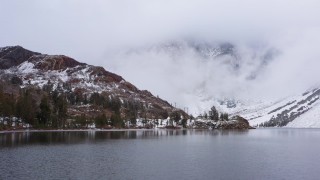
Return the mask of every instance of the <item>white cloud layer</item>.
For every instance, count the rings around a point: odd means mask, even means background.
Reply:
[[[56,0],[52,1],[34,0],[2,0],[0,8],[0,46],[15,45],[20,45],[32,50],[50,54],[65,54],[87,63],[104,66],[108,70],[116,72],[142,89],[148,89],[155,94],[172,102],[177,102],[182,107],[200,103],[198,94],[206,94],[206,97],[219,97],[263,98],[288,95],[292,93],[300,92],[319,83],[320,52],[318,47],[320,43],[320,2],[316,0],[259,0],[134,0]],[[190,40],[213,43],[228,42],[234,44],[242,60],[240,70],[236,72],[223,62],[228,60],[214,61],[206,61],[199,57],[189,47],[185,47],[182,55],[173,56],[167,52],[154,50],[150,47],[173,41],[183,42]],[[270,48],[275,50],[279,53],[268,63],[261,68],[261,58]],[[259,74],[253,81],[247,78],[254,72]],[[126,53],[131,50],[140,48],[139,52]]]

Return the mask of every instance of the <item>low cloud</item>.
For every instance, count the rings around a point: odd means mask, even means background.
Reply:
[[[16,0],[4,0],[0,7],[1,22],[0,39],[0,46],[15,45],[20,45],[32,50],[50,54],[64,54],[86,63],[103,66],[107,69],[121,75],[126,79],[142,89],[147,89],[172,103],[176,102],[181,107],[192,106],[196,109],[201,109],[204,100],[219,97],[229,97],[243,99],[268,99],[281,97],[301,92],[311,87],[318,85],[320,52],[317,48],[320,42],[320,12],[320,3],[316,0],[297,1],[293,0],[278,1],[274,0],[264,0],[260,1],[252,0],[199,0],[195,1],[175,0],[163,0],[159,1],[141,0],[134,1],[126,0],[113,1],[109,0],[88,1],[84,0],[59,0],[53,1],[31,0],[27,2]],[[214,45],[225,43],[229,43],[234,45],[240,66],[235,71],[234,64],[235,57],[222,56],[214,60],[209,60],[200,56],[187,44],[190,42]],[[167,50],[158,47],[164,44],[169,44],[173,42],[178,42],[182,45],[181,49]]]

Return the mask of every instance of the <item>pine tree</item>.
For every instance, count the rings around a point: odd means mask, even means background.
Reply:
[[[124,126],[122,125],[124,125],[122,120],[120,114],[116,113],[112,115],[110,119],[112,126],[117,127],[115,128],[120,128]]]
[[[229,116],[228,113],[221,113],[220,118],[220,120],[224,121],[222,120],[228,121],[229,120]]]
[[[215,121],[219,120],[219,113],[215,107],[216,106],[212,106],[210,112],[209,110],[209,115],[211,120],[217,120]]]
[[[181,117],[180,113],[176,111],[175,111],[171,113],[170,116],[170,120],[172,120],[176,122],[177,123],[180,121]]]
[[[103,128],[107,123],[107,119],[105,115],[106,114],[102,114],[102,115],[96,117],[95,120],[95,124],[97,128]]]
[[[4,99],[4,95],[2,86],[0,86],[0,117],[2,117],[4,112],[3,113]]]
[[[61,94],[58,98],[57,104],[58,108],[57,106],[58,112],[57,110],[58,114],[58,124],[61,126],[59,127],[65,128],[65,123],[67,115],[67,101],[65,95]]]
[[[225,113],[225,120],[228,121],[229,120],[229,116],[228,113]]]
[[[44,95],[41,100],[40,107],[40,111],[38,116],[39,122],[42,126],[47,126],[48,122],[50,122],[51,114],[51,110],[48,98],[46,95]]]
[[[35,120],[36,116],[37,108],[35,100],[33,99],[31,94],[31,90],[28,89],[21,92],[20,91],[20,96],[18,99],[16,107],[16,113],[18,117],[22,118],[25,122],[30,124],[34,126],[36,126],[38,122]]]
[[[208,119],[208,116],[206,112],[204,112],[204,119]]]

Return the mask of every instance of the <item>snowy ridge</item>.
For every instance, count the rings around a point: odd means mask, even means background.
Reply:
[[[241,100],[235,100],[226,98],[222,99],[208,98],[203,98],[206,96],[202,96],[202,99],[199,110],[200,114],[209,110],[214,105],[219,112],[225,112],[233,116],[239,115],[243,117],[248,120],[251,126],[256,127],[294,127],[301,128],[305,127],[320,128],[320,88],[315,88],[300,95],[296,95],[287,97],[276,101],[263,101]]]
[[[225,112],[227,112],[233,115],[237,114],[249,120],[250,125],[255,127],[259,126],[270,127],[281,127],[285,126],[290,127],[320,127],[320,120],[318,115],[320,111],[319,103],[320,103],[319,97],[320,93],[320,89],[314,89],[300,95],[285,98],[275,102],[264,102],[248,104],[243,104],[242,106],[228,109],[224,108]]]
[[[308,113],[303,114],[295,119],[294,121],[288,123],[286,127],[296,127],[313,128],[317,127],[318,129],[320,126],[320,102],[317,102],[313,107],[313,108],[308,111]]]

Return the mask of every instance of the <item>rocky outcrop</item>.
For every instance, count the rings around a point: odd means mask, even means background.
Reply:
[[[234,117],[227,121],[223,120],[216,121],[210,120],[202,120],[200,119],[196,120],[190,125],[187,127],[194,129],[241,129],[239,130],[246,129],[254,129],[254,128],[250,126],[248,121],[242,117],[238,116],[234,116]]]
[[[232,120],[228,121],[218,121],[213,128],[216,129],[255,129],[253,128],[249,125],[249,122],[245,119],[239,116],[235,116],[237,117],[232,118]]]
[[[28,59],[28,61],[34,64],[37,69],[40,69],[45,71],[52,70],[63,70],[69,68],[71,68],[82,65],[86,65],[85,63],[81,63],[69,57],[62,55],[35,55]]]

